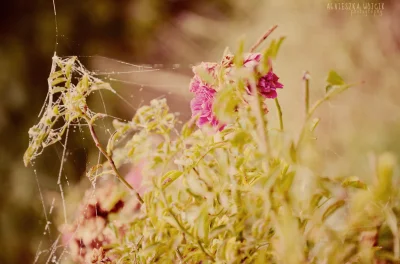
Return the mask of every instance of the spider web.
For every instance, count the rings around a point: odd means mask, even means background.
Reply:
[[[66,171],[66,164],[71,161],[71,157],[73,157],[73,150],[69,149],[70,137],[77,133],[83,145],[84,142],[92,139],[85,139],[85,132],[88,128],[87,124],[78,122],[68,125],[62,140],[59,140],[52,146],[55,150],[60,164],[57,177],[58,192],[51,194],[50,198],[46,197],[46,191],[43,187],[40,181],[40,172],[35,168],[33,169],[43,212],[43,217],[45,221],[42,238],[38,244],[34,259],[34,263],[64,263],[69,257],[68,243],[63,243],[62,232],[57,226],[61,224],[68,225],[71,221],[68,208],[69,206],[66,196],[68,191],[74,192],[72,183],[71,185]],[[187,89],[188,83],[180,83],[174,84],[155,82],[153,78],[135,78],[137,76],[148,74],[153,74],[164,70],[173,71],[182,66],[176,64],[168,66],[159,64],[151,65],[140,65],[102,56],[96,55],[94,56],[78,56],[77,60],[79,67],[77,71],[81,73],[86,73],[93,77],[117,86],[121,85],[128,87],[128,96],[124,96],[118,91],[113,91],[115,96],[126,108],[131,110],[125,112],[135,112],[145,101],[140,92],[150,88],[154,90],[159,94],[165,93],[169,95],[173,94],[170,88],[179,89]],[[111,96],[103,94],[104,91],[99,90],[98,93],[100,107],[99,111],[106,117],[97,123],[96,128],[109,137],[113,135],[110,129],[110,125],[107,119],[127,121],[109,114],[106,100]],[[117,68],[121,70],[88,70],[79,62],[79,58],[84,58],[100,62],[100,64],[112,64],[111,68]],[[100,166],[103,161],[102,152],[93,148],[88,149],[84,147],[82,148],[87,159],[92,151],[97,151],[97,158],[93,165],[89,159],[86,165],[86,171],[91,167]],[[60,33],[58,28],[56,2],[52,0],[53,2],[55,30],[55,45],[54,50],[55,58],[59,40]],[[49,105],[48,100],[51,92],[50,89],[38,116],[39,119]],[[96,197],[96,180],[90,180],[91,185],[90,198]],[[135,106],[132,102],[132,98],[140,98],[139,105]],[[57,222],[55,214],[56,211],[61,215],[62,221]],[[86,211],[89,205],[88,201],[84,206]],[[90,115],[94,117],[95,113],[90,110]],[[80,223],[74,233],[78,232],[80,225]],[[35,167],[35,161],[29,163]],[[59,57],[66,60],[69,57]],[[57,201],[60,201],[61,205],[57,205]],[[146,82],[140,79],[151,80]],[[56,103],[61,99],[56,98]],[[191,65],[187,65],[189,69]],[[42,150],[37,154],[41,154]],[[47,149],[43,151],[51,151]]]

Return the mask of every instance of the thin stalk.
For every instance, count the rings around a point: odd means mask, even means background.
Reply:
[[[177,249],[175,250],[179,259],[180,263],[183,263],[183,257],[179,250],[180,249]]]
[[[276,99],[275,97],[275,101],[277,109],[279,121],[280,127],[280,131],[283,131],[284,129],[283,119],[282,116],[283,116],[282,111],[280,104],[277,97]]]
[[[199,246],[202,251],[211,261],[215,262],[215,260],[205,249],[202,245],[200,240],[197,240],[197,242]]]
[[[309,78],[310,80],[309,75],[309,73],[307,72],[305,72],[303,79],[305,82],[305,110],[306,116],[309,112]]]
[[[279,26],[275,25],[273,26],[261,36],[261,38],[250,48],[250,52],[254,52],[263,41]]]
[[[266,123],[264,118],[264,114],[261,105],[262,101],[261,100],[257,90],[255,86],[255,84],[251,84],[251,88],[253,96],[251,101],[252,105],[251,108],[255,115],[257,120],[257,128],[259,136],[261,143],[261,152],[268,155],[270,152],[270,148],[269,144],[267,128]]]
[[[297,152],[300,147],[300,146],[304,139],[306,130],[306,126],[316,110],[322,103],[329,100],[334,96],[345,91],[346,90],[351,87],[356,85],[358,84],[348,84],[343,87],[342,90],[336,92],[334,91],[326,95],[322,98],[315,102],[311,109],[309,109],[308,114],[307,112],[306,118],[303,124],[297,145]]]
[[[138,192],[131,186],[119,172],[115,165],[115,164],[111,156],[107,154],[107,153],[102,146],[98,138],[93,126],[92,122],[87,115],[84,115],[84,119],[85,119],[89,127],[90,132],[93,140],[94,140],[96,146],[103,155],[108,161],[111,165],[112,169],[117,177],[126,187],[135,192],[135,195],[140,203],[142,204],[144,203],[142,198]]]

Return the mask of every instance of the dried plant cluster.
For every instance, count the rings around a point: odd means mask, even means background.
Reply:
[[[94,142],[107,161],[89,170],[88,175],[92,181],[117,176],[127,188],[115,181],[107,180],[100,183],[83,200],[74,224],[60,227],[67,253],[60,253],[78,263],[350,263],[397,263],[400,259],[400,242],[398,226],[400,197],[396,187],[399,181],[394,157],[389,154],[380,155],[375,162],[375,181],[368,185],[356,177],[323,177],[303,163],[306,148],[314,146],[313,134],[319,120],[313,118],[313,114],[322,103],[351,87],[334,71],[329,72],[325,96],[313,104],[309,102],[308,74],[305,78],[306,120],[297,140],[291,139],[284,129],[283,115],[275,88],[283,88],[272,69],[272,65],[283,39],[275,40],[261,53],[254,53],[260,43],[272,32],[273,28],[246,54],[242,43],[235,55],[226,50],[220,63],[204,63],[195,68],[191,89],[196,95],[192,103],[193,118],[177,131],[177,117],[170,112],[165,99],[153,100],[150,105],[141,107],[130,122],[113,121],[115,131],[104,148],[97,139],[94,123],[107,115],[91,112],[86,102],[87,95],[99,89],[113,90],[105,83],[94,77],[74,58],[55,58],[49,81],[49,97],[39,124],[30,129],[30,145],[24,157],[26,165],[47,146],[61,139],[68,126],[82,122],[88,125]],[[123,164],[144,164],[136,175],[125,177],[118,172]],[[270,127],[268,108],[276,106],[280,123],[278,128]],[[137,189],[136,177],[140,177],[143,188]]]

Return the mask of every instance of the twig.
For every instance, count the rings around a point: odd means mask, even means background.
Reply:
[[[250,52],[254,52],[261,43],[278,27],[278,25],[275,25],[269,29],[266,33],[264,33],[262,37],[251,47]]]
[[[277,106],[278,115],[280,126],[280,130],[283,131],[284,129],[283,119],[282,116],[283,116],[282,111],[280,104],[277,97],[276,99],[275,97],[276,108]]]
[[[144,202],[142,198],[138,192],[127,182],[123,176],[121,176],[117,168],[116,167],[114,162],[111,156],[109,156],[102,146],[98,138],[93,126],[92,122],[86,114],[84,114],[84,118],[88,124],[91,135],[96,145],[96,146],[103,155],[107,159],[110,164],[112,168],[112,169],[119,180],[127,187],[131,190],[134,191],[137,198],[140,203],[143,204]]]

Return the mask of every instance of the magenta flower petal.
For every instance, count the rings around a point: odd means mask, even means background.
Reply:
[[[279,81],[278,83],[279,78],[277,75],[270,70],[265,76],[263,76],[258,80],[257,87],[259,91],[264,97],[273,99],[277,97],[277,94],[276,89],[279,88],[283,88],[283,83],[282,85]]]
[[[261,60],[262,55],[259,53],[246,53],[244,57],[244,67],[248,67],[248,68],[257,66]]]
[[[219,122],[214,115],[212,110],[214,97],[216,92],[214,89],[210,88],[205,85],[200,85],[196,91],[195,96],[190,103],[192,113],[192,117],[199,116],[196,124],[200,127],[206,124],[209,124],[213,126],[218,126]]]
[[[196,76],[192,78],[190,85],[190,92],[197,93],[199,91],[201,84],[200,79]]]
[[[233,56],[227,55],[224,59],[221,65],[216,63],[203,63],[193,68],[194,76],[190,84],[190,91],[196,95],[190,102],[192,117],[198,117],[197,122],[197,126],[201,127],[202,126],[208,124],[221,130],[223,129],[225,125],[220,123],[213,113],[213,106],[218,80],[217,76],[219,67],[225,67],[225,72],[228,76],[231,72],[232,60]],[[258,91],[264,98],[277,98],[277,93],[276,89],[284,87],[279,81],[279,77],[271,70],[266,74],[262,76],[258,71],[257,67],[260,63],[262,58],[262,53],[249,53],[244,54],[243,63],[243,67],[256,70],[258,74],[256,82],[256,87]],[[249,85],[245,88],[250,95],[253,91]],[[210,75],[205,77],[201,73],[205,72]],[[208,79],[203,81],[202,77]]]

